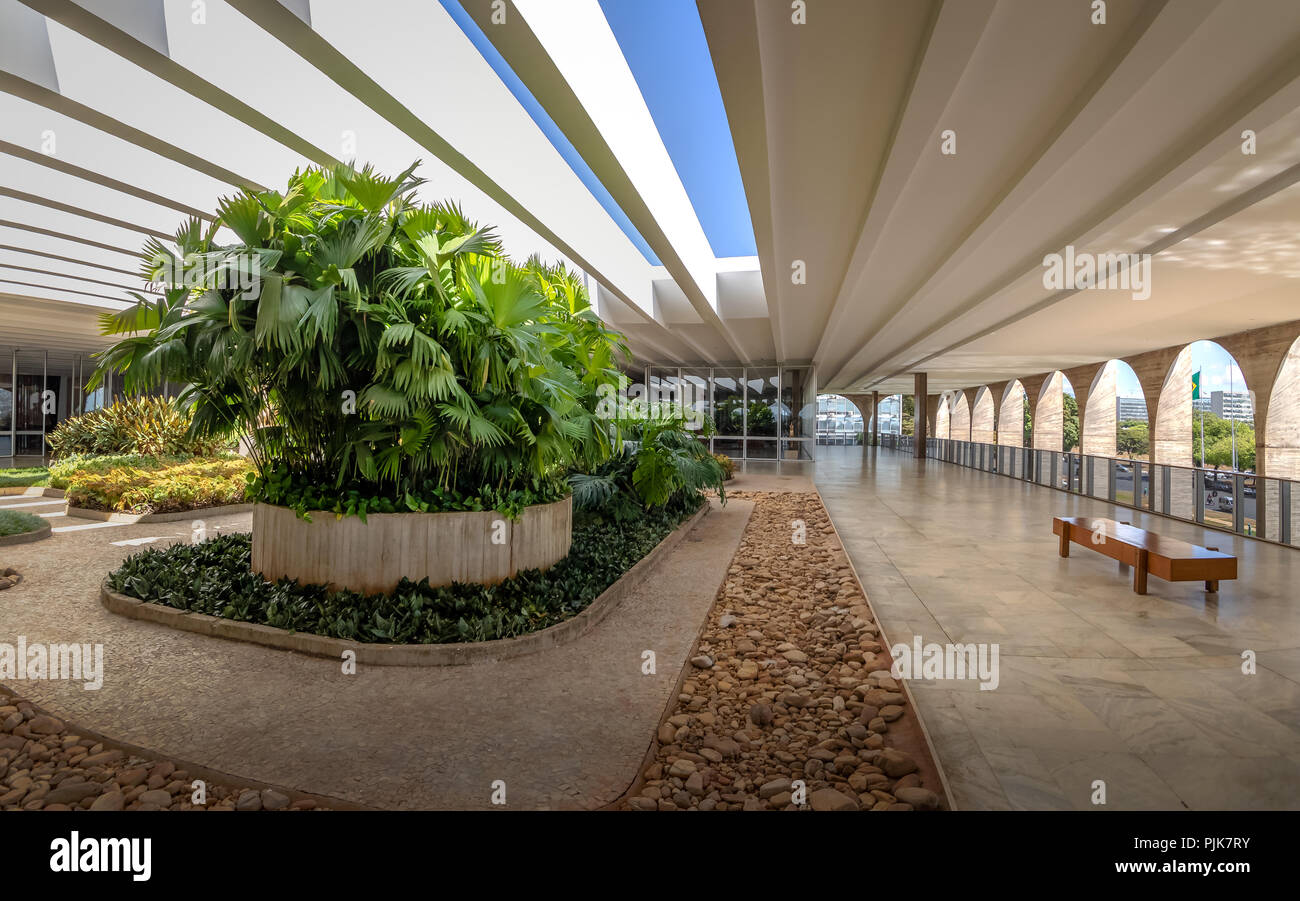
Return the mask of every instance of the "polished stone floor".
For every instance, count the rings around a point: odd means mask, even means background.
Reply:
[[[1300,551],[1221,533],[998,476],[888,450],[821,447],[812,474],[890,642],[996,643],[1000,650],[1000,682],[995,690],[981,690],[975,680],[911,680],[912,690],[959,809],[1097,809],[1098,781],[1104,783],[1106,809],[1300,809]],[[1069,559],[1059,558],[1050,520],[1056,515],[1104,515],[1192,542],[1217,546],[1240,557],[1240,580],[1223,583],[1217,598],[1197,583],[1171,583],[1151,578],[1148,596],[1137,596],[1115,562],[1077,547]],[[1245,651],[1254,652],[1255,674],[1242,673]]]

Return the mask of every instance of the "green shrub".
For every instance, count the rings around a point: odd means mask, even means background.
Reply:
[[[716,453],[712,455],[721,467],[723,472],[723,481],[729,481],[734,478],[735,466],[735,461],[726,454]]]
[[[190,462],[191,458],[180,456],[163,457],[133,454],[95,455],[79,454],[57,459],[49,468],[49,487],[66,490],[75,474],[102,475],[118,469],[157,470]]]
[[[592,466],[610,455],[616,439],[595,416],[598,388],[617,381],[616,355],[628,355],[623,336],[607,329],[592,310],[582,277],[564,268],[508,260],[492,230],[472,223],[451,203],[419,205],[412,198],[421,183],[409,169],[392,179],[344,166],[294,173],[285,192],[247,192],[222,199],[210,228],[193,219],[175,236],[179,253],[152,239],[143,256],[148,279],[165,287],[164,297],[103,318],[106,332],[127,335],[105,353],[105,366],[121,372],[127,391],[147,390],[167,381],[187,385],[182,397],[193,404],[196,435],[244,439],[259,476],[252,489],[258,498],[302,498],[330,487],[336,496],[311,501],[345,509],[359,497],[437,504],[430,482],[455,504],[483,503],[560,478],[569,465]],[[222,226],[238,236],[240,243],[226,248],[212,241]],[[233,271],[257,278],[228,278]]]
[[[118,401],[107,407],[64,420],[47,437],[56,458],[84,455],[211,456],[230,443],[207,437],[191,437],[191,416],[177,400],[151,397],[132,397]]]
[[[236,457],[228,459],[194,461],[155,468],[115,467],[105,471],[78,470],[71,475],[66,494],[70,506],[105,511],[137,514],[177,512],[244,503],[252,466],[246,459]]]
[[[547,571],[530,570],[492,586],[464,584],[436,587],[404,580],[391,595],[330,592],[326,587],[287,580],[270,583],[251,570],[251,543],[248,534],[225,535],[195,544],[184,543],[134,554],[107,578],[111,588],[142,600],[220,617],[359,642],[426,644],[491,640],[519,635],[550,626],[578,614],[671,532],[683,517],[659,511],[627,526],[596,519],[574,525],[571,553]]]
[[[13,510],[0,510],[0,537],[3,537],[35,531],[44,527],[48,524],[47,520],[23,511]]]
[[[623,420],[619,425],[620,431],[632,437],[624,443],[622,452],[588,472],[576,472],[570,476],[576,510],[589,515],[608,516],[619,522],[631,521],[650,511],[661,509],[676,513],[696,509],[701,501],[701,492],[707,489],[717,490],[722,503],[726,503],[724,466],[709,451],[707,446],[687,426],[685,411],[663,408],[644,418]]]

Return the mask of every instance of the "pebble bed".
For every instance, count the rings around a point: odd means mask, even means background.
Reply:
[[[317,808],[317,803],[308,797],[292,801],[287,794],[271,789],[240,788],[208,782],[205,786],[207,804],[193,805],[194,778],[171,761],[138,757],[120,749],[108,748],[98,739],[79,736],[59,719],[42,712],[26,700],[0,695],[0,810],[112,810],[304,810]]]
[[[753,492],[739,495],[755,501],[755,508],[686,673],[674,708],[658,730],[655,755],[622,805],[633,810],[747,810],[780,809],[907,811],[944,807],[940,786],[923,784],[922,768],[909,752],[891,746],[890,731],[916,727],[905,696],[889,673],[891,658],[879,639],[879,630],[817,494]]]

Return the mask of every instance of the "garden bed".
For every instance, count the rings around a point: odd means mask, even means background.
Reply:
[[[546,572],[532,570],[493,586],[458,584],[440,589],[405,581],[394,595],[330,592],[323,586],[305,586],[286,580],[271,584],[250,570],[249,538],[245,535],[225,536],[195,545],[176,545],[135,554],[104,582],[100,601],[112,612],[189,631],[337,659],[345,651],[353,651],[359,664],[437,666],[506,659],[564,644],[588,632],[644,580],[651,569],[709,511],[705,501],[698,510],[685,516],[653,515],[633,523],[591,522],[576,525],[570,554]]]
[[[51,525],[47,520],[22,511],[10,510],[0,510],[0,546],[25,543],[51,537]]]
[[[141,524],[189,520],[198,516],[211,517],[234,515],[251,512],[254,506],[250,503],[243,503],[206,507],[200,507],[164,513],[146,513],[138,514],[107,511],[75,507],[70,505],[65,508],[66,515],[71,517],[103,522],[130,524]]]

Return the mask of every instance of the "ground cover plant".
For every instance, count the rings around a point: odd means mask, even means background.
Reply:
[[[19,510],[0,510],[0,537],[4,537],[31,532],[43,528],[48,525],[48,521],[40,517]]]
[[[246,498],[249,477],[252,471],[250,462],[238,456],[214,460],[188,460],[169,465],[163,460],[152,466],[117,465],[101,472],[78,470],[69,477],[66,493],[69,506],[103,511],[139,514],[181,512],[243,503]]]
[[[141,600],[220,617],[348,640],[384,643],[439,643],[481,641],[517,636],[553,625],[577,614],[647,554],[690,513],[659,510],[624,523],[601,517],[585,517],[575,523],[570,554],[546,571],[530,570],[493,586],[464,584],[436,587],[404,580],[392,594],[365,595],[283,580],[272,584],[251,570],[251,540],[247,533],[225,535],[198,543],[146,550],[129,557],[108,579],[109,587]]]

